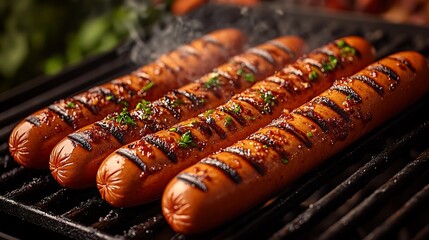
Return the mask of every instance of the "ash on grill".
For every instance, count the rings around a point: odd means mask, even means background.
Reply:
[[[294,34],[304,37],[312,49],[338,37],[354,34],[363,36],[374,43],[379,58],[400,50],[417,50],[429,57],[429,28],[403,25],[393,25],[373,19],[366,19],[340,15],[333,17],[323,13],[317,14],[300,9],[283,9],[273,4],[266,4],[254,9],[207,5],[187,16],[178,18],[170,17],[156,27],[150,35],[139,44],[131,40],[117,50],[86,62],[55,77],[42,79],[0,96],[0,217],[1,223],[0,230],[23,238],[37,234],[59,238],[100,239],[131,239],[142,238],[165,239],[188,239],[229,238],[233,239],[266,238],[330,239],[334,238],[361,239],[426,239],[429,235],[429,226],[426,216],[429,210],[426,203],[429,198],[429,143],[426,139],[429,132],[429,95],[410,109],[337,155],[274,198],[222,227],[197,236],[185,236],[174,232],[167,224],[162,215],[159,201],[133,208],[112,208],[100,198],[97,189],[81,190],[71,190],[62,188],[54,181],[49,172],[28,170],[18,166],[8,154],[7,143],[8,136],[16,121],[57,99],[70,95],[130,71],[154,58],[159,53],[214,29],[222,27],[238,27],[250,36],[250,44],[254,45],[279,35]],[[14,223],[19,220],[19,227]]]

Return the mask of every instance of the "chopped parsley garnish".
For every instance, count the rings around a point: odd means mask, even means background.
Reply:
[[[77,105],[73,102],[69,101],[68,103],[67,101],[67,106],[66,107],[70,109],[74,109],[76,106]]]
[[[317,70],[313,69],[312,72],[311,72],[308,74],[309,80],[314,80],[318,78],[318,74]]]
[[[206,81],[208,82],[205,82],[203,86],[207,89],[213,88],[219,86],[220,84],[219,79],[219,75],[217,74],[212,74],[212,76]]]
[[[144,118],[147,118],[147,116],[152,114],[153,112],[152,113],[151,102],[149,101],[147,101],[143,99],[142,101],[138,103],[135,109],[138,110],[142,110],[144,114]]]
[[[227,127],[231,125],[232,123],[232,118],[228,116],[226,116],[225,119],[225,124],[223,124]]]
[[[127,125],[132,125],[134,126],[138,124],[132,119],[132,118],[126,107],[124,107],[121,113],[120,113],[116,116],[115,121],[120,124]]]
[[[356,49],[350,46],[343,40],[338,40],[336,44],[341,50],[341,54],[344,55],[348,54],[349,52],[351,55],[355,55],[356,53]]]
[[[338,63],[338,59],[336,58],[334,57],[336,56],[330,55],[329,56],[329,61],[332,67],[334,68],[336,67]]]
[[[308,131],[306,135],[308,136],[306,137],[313,137],[313,132],[312,131]]]
[[[284,164],[288,164],[289,160],[288,162],[288,159],[284,158],[281,158],[281,162]]]
[[[338,40],[336,44],[339,48],[342,48],[348,45],[346,43],[345,41],[341,39],[342,40]]]
[[[142,88],[143,91],[146,92],[154,86],[155,84],[155,83],[151,81],[144,86]]]
[[[170,106],[172,106],[173,108],[177,108],[179,105],[183,105],[186,103],[181,99],[177,99],[173,100],[170,104]]]
[[[325,72],[329,71],[333,71],[338,64],[338,59],[334,57],[336,56],[330,55],[329,56],[329,62],[324,61],[322,64],[322,71]]]
[[[177,128],[175,127],[171,127],[168,131],[172,132],[176,132],[177,130]]]
[[[235,102],[232,110],[235,114],[237,114],[238,115],[241,111],[241,106],[236,103]]]
[[[114,96],[112,95],[108,95],[104,98],[109,101],[113,100]]]
[[[198,99],[197,104],[201,105],[205,104],[206,100],[207,99],[205,99],[201,98],[203,99]]]
[[[346,96],[346,99],[349,100],[351,99],[351,95],[350,94]]]
[[[274,106],[276,101],[276,97],[274,96],[273,95],[271,91],[263,92],[261,91],[260,93],[262,98],[264,102],[267,106]]]
[[[188,124],[184,125],[185,126],[189,126],[190,127],[194,126],[197,122],[198,121],[194,120]]]
[[[194,146],[195,144],[194,142],[190,131],[186,131],[181,137],[181,138],[178,143],[179,147],[184,148],[189,148]]]
[[[207,110],[205,113],[204,111],[204,116],[206,117],[215,111],[213,110],[215,109],[211,109]]]
[[[265,145],[264,143],[263,148],[268,149],[268,145],[266,143]]]
[[[244,78],[244,80],[251,83],[255,82],[255,78],[253,74],[249,73],[247,73],[241,68],[239,69],[238,69],[236,73]]]

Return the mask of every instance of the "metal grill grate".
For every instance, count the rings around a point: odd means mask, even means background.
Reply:
[[[31,171],[18,166],[8,154],[7,143],[8,135],[17,120],[46,105],[57,98],[66,96],[136,68],[129,58],[134,46],[128,42],[121,50],[101,57],[42,82],[31,95],[31,101],[18,97],[29,92],[31,88],[25,86],[0,98],[0,203],[0,220],[6,223],[0,231],[11,231],[11,219],[21,219],[21,223],[31,227],[27,234],[51,234],[56,237],[87,239],[138,239],[143,238],[170,239],[234,239],[265,238],[330,239],[335,238],[364,239],[426,239],[429,235],[429,225],[425,217],[429,210],[426,204],[429,196],[428,178],[429,142],[425,139],[429,131],[429,96],[399,116],[335,156],[269,202],[253,209],[244,215],[217,229],[197,236],[185,236],[174,232],[166,223],[161,213],[159,201],[133,208],[112,208],[100,198],[96,189],[72,190],[61,188],[47,171]],[[169,42],[159,43],[159,39],[173,39],[177,36],[182,36],[184,41],[219,27],[238,27],[249,34],[252,45],[282,34],[297,34],[308,40],[311,49],[332,39],[351,34],[361,35],[373,42],[380,57],[402,50],[417,50],[429,57],[429,29],[412,26],[387,24],[373,19],[359,20],[350,16],[329,16],[321,13],[316,16],[301,9],[284,9],[269,3],[256,9],[245,9],[209,5],[184,18],[170,18],[154,30],[143,53],[153,56],[156,46],[167,46]],[[47,91],[45,86],[58,83]],[[219,16],[229,16],[220,21]],[[57,81],[61,79],[69,79],[61,83]]]

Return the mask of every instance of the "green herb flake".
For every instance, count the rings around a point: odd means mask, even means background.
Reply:
[[[245,81],[252,83],[255,82],[255,78],[253,74],[248,73],[247,72],[244,76]]]
[[[112,95],[108,95],[104,98],[109,101],[113,100],[114,96]]]
[[[338,48],[339,47],[341,49],[341,53],[343,56],[347,54],[356,55],[356,49],[347,44],[345,41],[341,39],[342,40],[338,40],[336,44]]]
[[[339,48],[343,48],[343,47],[347,46],[346,42],[342,39],[340,40],[338,40],[336,44]]]
[[[198,99],[197,104],[200,105],[204,105],[206,103],[206,99],[205,99],[201,98],[203,99]]]
[[[126,107],[124,107],[121,113],[118,114],[115,119],[116,122],[123,125],[131,125],[136,126],[137,124],[132,118]]]
[[[241,68],[237,70],[236,73],[237,75],[241,75],[245,73],[245,71]]]
[[[329,55],[329,61],[332,67],[334,68],[336,67],[338,63],[338,59],[334,56],[333,55]]]
[[[198,121],[194,120],[188,124],[187,124],[183,126],[193,127],[197,122]]]
[[[241,111],[241,106],[236,103],[235,102],[232,110],[235,114],[237,114],[238,115]]]
[[[306,135],[308,136],[306,137],[313,137],[313,132],[312,131],[308,131]]]
[[[227,127],[229,127],[232,123],[232,118],[228,116],[226,116],[225,119],[225,124],[223,124]]]
[[[254,75],[250,73],[246,73],[241,67],[240,69],[238,69],[236,73],[244,78],[244,80],[250,83],[256,82],[255,81],[255,77]]]
[[[68,103],[67,101],[67,106],[66,107],[70,109],[74,109],[76,106],[77,105],[73,102],[69,101]]]
[[[268,149],[268,145],[264,144],[263,147],[263,148]]]
[[[288,164],[289,162],[287,158],[281,158],[281,162],[284,164]]]
[[[142,90],[145,92],[146,92],[152,88],[155,84],[155,83],[151,81],[148,83],[144,86],[143,86]]]
[[[176,99],[172,101],[170,105],[174,108],[176,108],[180,105],[184,105],[186,104],[185,101],[184,101],[181,99]]]
[[[269,106],[274,106],[276,101],[276,97],[273,95],[271,91],[264,92],[262,91],[260,92],[261,96],[261,97],[266,105]]]
[[[178,143],[179,147],[184,148],[189,148],[194,146],[195,144],[194,142],[190,131],[186,131],[181,137],[181,138]]]
[[[209,89],[216,87],[220,85],[219,79],[219,75],[217,74],[212,74],[212,76],[203,84],[204,88]]]
[[[312,72],[311,72],[308,74],[309,80],[313,81],[314,80],[318,78],[318,74],[317,70],[313,69]]]
[[[330,55],[329,54],[328,61],[329,62],[324,61],[322,64],[322,71],[325,72],[329,71],[333,71],[338,64],[338,59],[334,57],[336,56]]]
[[[205,118],[206,117],[214,112],[214,109],[210,109],[208,110],[205,112],[204,113]]]
[[[135,109],[136,110],[142,110],[144,114],[144,118],[146,118],[153,113],[151,106],[151,102],[149,101],[147,101],[143,99],[142,101],[138,103]]]
[[[349,100],[351,99],[351,95],[350,94],[346,96],[346,99]]]
[[[173,132],[177,132],[177,128],[176,127],[172,127],[167,131]]]

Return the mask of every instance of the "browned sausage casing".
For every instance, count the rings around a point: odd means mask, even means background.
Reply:
[[[336,81],[330,89],[290,113],[285,112],[277,119],[248,137],[230,146],[215,154],[209,156],[178,174],[166,187],[162,200],[162,209],[167,221],[175,231],[186,233],[201,232],[220,225],[273,196],[295,180],[315,167],[325,160],[412,104],[429,91],[429,82],[427,78],[429,72],[426,59],[417,52],[401,52],[390,56],[370,65],[365,69],[350,77]]]
[[[160,197],[165,186],[177,173],[204,157],[245,137],[267,124],[274,118],[279,116],[283,109],[292,109],[299,106],[329,87],[335,79],[350,75],[360,70],[374,60],[373,50],[370,44],[363,38],[351,36],[332,42],[299,59],[265,80],[257,83],[243,92],[234,96],[226,104],[175,125],[170,129],[147,135],[140,140],[127,145],[112,153],[101,165],[97,173],[97,185],[103,198],[113,206],[131,206],[148,202]]]
[[[9,149],[14,159],[24,167],[39,169],[47,169],[49,165],[49,156],[54,146],[68,134],[80,128],[103,118],[110,113],[119,111],[124,107],[134,108],[141,99],[152,100],[159,98],[165,93],[201,76],[216,66],[224,62],[230,57],[241,51],[245,41],[244,36],[238,29],[223,29],[208,34],[161,57],[154,62],[142,67],[130,74],[111,81],[70,98],[60,100],[46,108],[39,110],[22,121],[13,129],[9,141]]]
[[[69,188],[83,188],[95,186],[96,174],[100,163],[113,151],[127,143],[138,140],[145,135],[167,128],[174,124],[224,103],[229,100],[231,96],[249,87],[257,81],[264,79],[294,60],[303,53],[304,43],[301,38],[290,36],[284,36],[248,50],[244,53],[234,57],[227,63],[218,67],[198,80],[166,94],[161,98],[152,102],[146,101],[141,102],[136,109],[110,115],[104,119],[84,127],[70,134],[55,146],[50,157],[50,169],[55,179],[63,186]],[[128,121],[123,117],[129,117]]]

